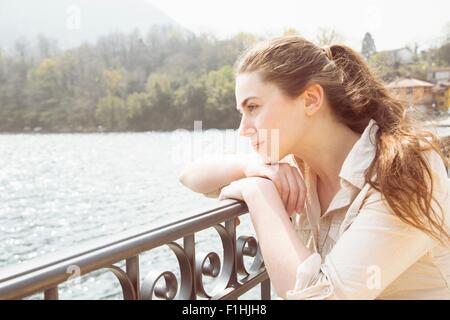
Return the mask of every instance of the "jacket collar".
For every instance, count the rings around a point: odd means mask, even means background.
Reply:
[[[361,135],[348,154],[344,161],[339,174],[340,178],[350,183],[357,188],[362,189],[365,183],[365,172],[375,158],[376,150],[376,135],[379,127],[375,120],[371,119]]]

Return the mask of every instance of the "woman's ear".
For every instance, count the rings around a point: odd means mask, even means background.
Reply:
[[[308,86],[307,86],[303,94],[304,95],[305,103],[305,111],[306,115],[311,116],[318,112],[318,111],[322,105],[324,98],[324,91],[322,87],[318,84],[312,84]]]

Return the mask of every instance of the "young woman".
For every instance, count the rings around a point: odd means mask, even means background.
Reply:
[[[239,130],[241,135],[248,137],[263,161],[261,164],[249,162],[243,157],[206,158],[187,165],[180,176],[180,181],[192,190],[224,199],[238,199],[246,202],[272,284],[282,299],[450,299],[450,264],[449,233],[450,215],[449,182],[446,169],[449,163],[441,151],[439,137],[422,129],[406,112],[405,105],[394,98],[370,70],[361,57],[346,45],[335,45],[322,48],[298,36],[285,36],[261,43],[244,53],[236,65],[236,97],[238,109],[242,114]]]

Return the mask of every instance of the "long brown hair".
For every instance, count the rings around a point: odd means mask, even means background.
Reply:
[[[280,37],[259,43],[245,52],[237,61],[235,67],[236,73],[257,72],[263,80],[277,85],[283,93],[295,99],[312,82],[321,85],[329,102],[334,116],[341,122],[357,133],[362,133],[372,118],[380,126],[376,136],[377,149],[375,158],[365,173],[365,179],[372,187],[381,192],[394,213],[403,221],[421,230],[442,243],[449,241],[449,234],[446,228],[444,210],[438,202],[442,214],[437,213],[431,205],[433,198],[433,179],[431,169],[426,162],[423,151],[436,150],[447,168],[450,162],[442,151],[443,146],[440,138],[432,132],[424,129],[418,121],[406,112],[407,108],[406,103],[394,97],[380,79],[373,73],[360,55],[347,46],[338,44],[324,47],[320,47],[302,37],[293,35]],[[375,173],[376,179],[371,180]]]

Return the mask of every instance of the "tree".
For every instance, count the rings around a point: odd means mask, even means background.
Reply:
[[[379,52],[372,54],[368,62],[368,63],[371,68],[382,80],[386,82],[390,82],[394,80],[398,77],[398,73],[395,66],[392,66],[391,62],[391,58],[388,53],[384,52]]]
[[[121,70],[112,70],[108,69],[103,71],[103,77],[105,82],[106,90],[108,95],[113,95],[122,96],[125,94],[126,82],[124,74],[125,73]]]
[[[37,56],[39,60],[41,60],[45,58],[50,58],[54,56],[58,53],[58,48],[56,40],[46,38],[46,37],[40,34],[37,39]]]
[[[145,117],[149,127],[154,130],[162,130],[173,129],[180,118],[179,114],[177,115],[174,107],[175,93],[178,87],[177,83],[169,74],[153,73],[149,78],[147,82],[146,89],[148,96],[148,110]]]
[[[44,127],[45,130],[57,129],[62,125],[66,116],[67,108],[61,108],[61,103],[63,98],[64,92],[62,85],[62,75],[60,65],[58,60],[50,58],[45,58],[32,70],[29,85],[29,89],[28,93],[34,102],[32,106],[29,110],[29,125],[36,127]]]
[[[293,35],[298,35],[300,34],[298,30],[294,28],[288,28],[284,30],[283,34],[284,36]]]
[[[116,96],[111,96],[109,95],[100,99],[97,105],[96,110],[96,118],[99,124],[106,128],[108,130],[115,130],[122,131],[127,129],[128,119],[128,111],[124,100]]]
[[[444,36],[443,43],[446,44],[450,43],[450,22],[447,22],[444,27],[443,30]]]
[[[149,100],[149,95],[145,92],[136,92],[127,96],[126,102],[128,122],[130,127],[134,129],[134,130],[143,131],[150,129],[151,125],[148,115],[151,114],[151,110],[152,106]]]
[[[438,49],[436,54],[437,58],[442,65],[446,66],[450,66],[450,42],[443,45]]]
[[[322,46],[327,45],[331,45],[335,43],[341,43],[345,41],[344,37],[336,31],[334,29],[324,28],[319,28],[317,35],[317,39],[318,45]]]
[[[362,47],[361,51],[362,55],[366,58],[366,61],[369,61],[370,57],[375,53],[376,53],[376,48],[375,43],[370,33],[368,32],[367,32],[364,37],[363,41],[362,42]]]
[[[235,97],[235,84],[232,66],[226,65],[217,70],[209,72],[206,78],[207,102],[206,108],[208,116],[208,125],[217,128],[236,128],[239,123],[239,114],[235,109],[236,104]]]
[[[204,117],[208,117],[209,113],[205,109],[208,97],[207,95],[205,81],[205,76],[203,76],[192,80],[177,90],[174,103],[181,128],[193,129],[194,121],[202,121],[205,125],[208,120]]]

